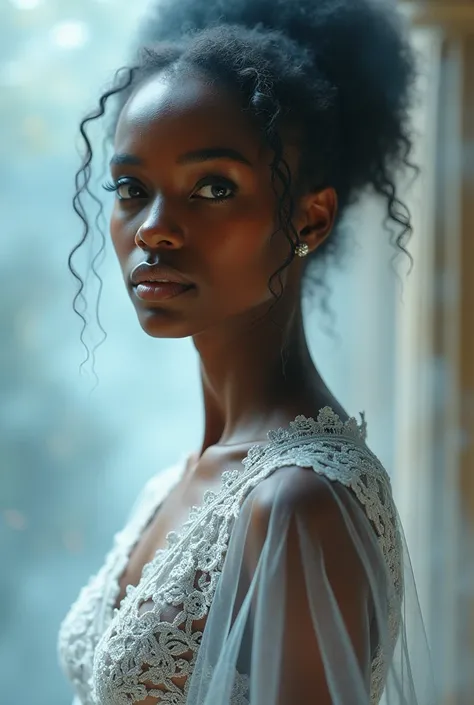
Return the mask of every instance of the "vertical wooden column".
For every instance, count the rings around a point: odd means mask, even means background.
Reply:
[[[439,56],[432,55],[431,79],[438,70],[436,96],[428,90],[428,101],[418,118],[425,127],[418,149],[424,175],[410,197],[415,217],[415,230],[412,252],[416,262],[413,274],[404,284],[404,303],[398,306],[397,319],[397,447],[394,487],[413,557],[415,571],[433,653],[436,676],[442,689],[441,705],[471,705],[474,701],[474,3],[438,0],[434,2],[403,3],[415,26],[414,35],[428,31],[439,38]]]
[[[460,289],[458,333],[459,337],[456,383],[459,390],[459,472],[460,518],[459,551],[460,601],[458,607],[458,631],[467,650],[460,655],[465,672],[469,674],[469,687],[460,700],[461,705],[474,703],[474,490],[474,21],[470,33],[464,36],[459,50],[462,68],[461,83],[462,96],[461,115],[462,151],[461,162],[462,166],[461,207],[460,211],[461,231],[459,267]]]

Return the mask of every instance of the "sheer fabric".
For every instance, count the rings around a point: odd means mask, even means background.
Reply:
[[[393,501],[388,474],[365,444],[365,423],[359,427],[354,419],[344,423],[327,407],[316,420],[299,417],[287,428],[269,432],[267,446],[255,446],[243,461],[243,470],[224,472],[220,491],[206,493],[202,506],[194,507],[180,534],[170,532],[167,548],[161,549],[144,569],[139,585],[129,589],[118,610],[109,615],[97,602],[95,610],[86,610],[87,595],[71,612],[62,635],[62,659],[72,674],[81,705],[158,705],[286,705],[316,701],[320,705],[370,705],[382,702],[388,705],[435,705],[435,695],[428,648],[407,550]],[[127,548],[108,558],[111,578],[103,583],[105,605],[117,595],[118,564],[121,568],[157,502],[147,502],[143,516],[134,515],[135,531],[125,531]],[[81,613],[102,615],[100,627]]]
[[[314,702],[320,705],[363,705],[379,703],[385,689],[383,702],[389,705],[432,705],[436,701],[429,654],[406,546],[399,526],[391,537],[392,527],[381,523],[377,510],[369,505],[363,508],[349,489],[320,475],[310,475],[299,468],[287,468],[275,474],[267,487],[264,481],[246,501],[232,536],[224,569],[210,611],[186,701],[187,705],[235,704],[274,705]],[[384,540],[391,546],[391,558],[388,566],[383,554]]]

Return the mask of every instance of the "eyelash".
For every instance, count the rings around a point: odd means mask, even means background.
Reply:
[[[237,190],[237,186],[227,179],[223,177],[214,176],[216,177],[208,177],[207,180],[202,183],[197,190],[201,189],[205,186],[221,186],[233,192],[232,195],[228,195],[223,197],[211,198],[198,197],[199,200],[208,201],[212,203],[219,203],[235,197]],[[107,182],[103,184],[103,188],[107,191],[116,193],[121,186],[129,185],[141,189],[142,187],[135,184],[133,179],[123,177],[114,182]],[[137,197],[125,198],[118,197],[118,201],[133,201]]]

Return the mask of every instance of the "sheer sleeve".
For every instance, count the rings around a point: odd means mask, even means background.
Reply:
[[[379,702],[383,694],[385,705],[431,705],[436,702],[428,648],[405,544],[399,526],[396,570],[389,569],[382,536],[369,507],[363,506],[349,488],[307,468],[285,467],[259,483],[246,498],[233,529],[221,577],[211,606],[187,696],[187,705],[289,705],[366,705]]]

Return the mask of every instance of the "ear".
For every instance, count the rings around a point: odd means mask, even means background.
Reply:
[[[318,248],[326,239],[329,235],[334,225],[337,213],[338,201],[336,191],[332,188],[328,188],[321,191],[308,193],[299,200],[297,215],[294,220],[294,224],[302,242],[307,244],[310,252]]]

